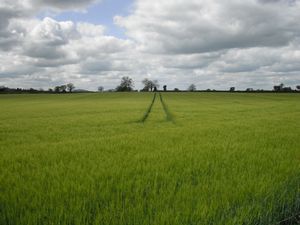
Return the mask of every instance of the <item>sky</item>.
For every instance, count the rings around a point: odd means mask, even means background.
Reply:
[[[142,89],[141,81],[145,78],[158,80],[161,86],[167,85],[169,89],[177,88],[185,89],[191,84],[195,84],[198,89],[228,89],[233,86],[240,91],[247,88],[262,89],[271,89],[275,85],[282,83],[293,88],[300,83],[300,5],[299,0],[140,0],[16,0],[0,0],[0,86],[28,88],[41,88],[45,89],[71,82],[79,89],[97,90],[98,85],[108,89],[116,88],[123,76],[128,76],[134,79],[136,89]]]
[[[120,38],[127,39],[123,29],[114,23],[114,16],[118,15],[127,16],[129,13],[133,4],[133,0],[104,0],[100,2],[89,5],[86,9],[81,12],[75,11],[65,11],[53,15],[53,18],[58,21],[66,21],[70,20],[76,23],[81,22],[85,22],[94,24],[98,24],[106,27],[106,35],[111,35]],[[47,15],[43,11],[40,15],[41,19]]]

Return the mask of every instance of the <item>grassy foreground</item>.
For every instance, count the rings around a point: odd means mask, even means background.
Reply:
[[[153,101],[153,93],[107,93],[101,94],[45,95],[0,95],[0,224],[11,225],[62,224],[83,225],[92,224],[115,225],[150,225],[215,224],[220,225],[233,224],[259,224],[264,225],[273,224],[300,211],[300,95],[292,94],[169,93],[157,94]]]

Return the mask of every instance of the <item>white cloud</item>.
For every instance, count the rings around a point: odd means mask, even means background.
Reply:
[[[48,1],[42,0],[27,0],[31,3],[30,4],[36,7],[43,8],[49,8],[55,10],[74,10],[83,9],[90,5],[90,4],[101,1],[99,0],[46,0]]]
[[[165,1],[155,0],[151,1],[141,0],[137,0],[134,12],[129,17],[115,17],[115,22],[126,29],[128,35],[139,43],[142,50],[149,52],[158,52],[168,54],[189,54],[206,52],[234,48],[264,47],[268,46],[273,47],[288,45],[293,39],[299,35],[298,22],[300,19],[300,8],[299,4],[293,4],[292,6],[284,1],[276,1],[276,3],[266,5],[254,0],[189,0]]]
[[[115,16],[114,21],[120,26],[124,28],[129,38],[126,40],[106,35],[106,28],[101,25],[68,21],[60,22],[48,17],[41,20],[34,18],[37,13],[46,10],[60,11],[69,10],[82,10],[96,1],[64,1],[18,0],[14,1],[0,0],[0,85],[34,87],[49,87],[62,83],[73,82],[82,88],[96,89],[99,84],[111,89],[115,87],[123,75],[130,75],[136,82],[136,87],[141,89],[141,80],[146,77],[159,80],[161,84],[168,84],[169,88],[185,88],[194,82],[200,89],[226,89],[231,86],[243,89],[248,87],[261,88],[271,88],[276,83],[283,82],[294,86],[300,83],[300,45],[299,36],[300,6],[298,1],[293,0],[178,0],[174,1],[144,0],[137,0],[130,14],[126,17]]]

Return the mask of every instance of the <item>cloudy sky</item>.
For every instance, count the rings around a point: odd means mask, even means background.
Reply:
[[[254,88],[271,89],[274,84],[282,83],[292,86],[300,85],[300,1],[294,0],[126,0],[0,0],[0,86],[46,88],[70,82],[74,83],[77,88],[96,90],[98,86],[103,86],[107,89],[117,86],[122,76],[129,76],[133,78],[137,89],[142,87],[141,80],[146,78],[159,80],[161,85],[167,84],[169,88],[176,88],[186,89],[192,82],[200,89],[227,89],[234,85],[237,89]]]

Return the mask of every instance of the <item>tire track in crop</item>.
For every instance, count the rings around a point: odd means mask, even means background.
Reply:
[[[294,215],[283,220],[278,222],[275,224],[273,225],[295,225],[300,224],[300,214],[295,214],[297,215]]]
[[[151,102],[151,103],[144,114],[144,115],[139,121],[139,122],[144,123],[147,119],[148,118],[150,113],[151,113],[152,108],[156,98],[156,93],[155,93]]]
[[[162,95],[163,94],[159,93],[160,100],[164,111],[165,112],[167,121],[169,121],[175,124],[175,120],[174,117],[170,111],[168,107],[163,99]]]

